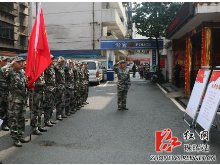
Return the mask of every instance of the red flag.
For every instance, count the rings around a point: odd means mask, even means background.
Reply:
[[[26,66],[26,70],[25,75],[28,76],[28,89],[29,87],[32,91],[34,89],[33,84],[36,80],[44,71],[50,64],[51,62],[50,51],[48,42],[47,37],[42,8],[40,2],[39,6],[38,11],[32,31],[29,42],[28,48],[27,61]]]

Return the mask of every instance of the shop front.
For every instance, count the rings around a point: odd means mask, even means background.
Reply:
[[[182,71],[180,77],[181,82],[181,86],[185,88],[185,92],[186,96],[190,96],[198,71],[202,66],[209,66],[211,70],[216,68],[215,67],[220,65],[220,48],[219,44],[220,34],[220,3],[195,3],[191,2],[189,3],[185,3],[175,17],[173,22],[168,26],[166,31],[167,39],[172,39],[173,68],[175,67],[177,60],[182,67]],[[173,83],[175,80],[173,76]]]

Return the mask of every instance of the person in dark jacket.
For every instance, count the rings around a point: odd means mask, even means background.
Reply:
[[[179,76],[180,78],[180,73],[182,69],[177,60],[176,62],[176,66],[174,68],[174,73],[176,82],[176,86],[179,87],[180,87],[180,80]]]
[[[136,71],[136,64],[134,64],[132,68],[133,74],[133,79],[135,77]]]

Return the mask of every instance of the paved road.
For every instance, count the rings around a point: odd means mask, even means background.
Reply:
[[[183,113],[170,99],[165,97],[164,93],[159,89],[157,85],[137,77],[138,78],[132,79],[132,85],[128,94],[128,103],[129,111],[117,111],[117,82],[110,82],[97,86],[91,86],[88,100],[90,104],[83,108],[75,114],[60,122],[41,136],[33,136],[32,140],[29,144],[24,144],[22,148],[13,147],[13,144],[7,132],[0,131],[0,159],[5,163],[55,163],[114,163],[156,163],[150,161],[150,156],[162,154],[165,155],[168,153],[155,153],[155,131],[161,131],[169,127],[173,132],[172,136],[178,137],[181,142],[194,144],[204,144],[198,139],[188,142],[184,142],[183,138],[183,134],[188,127],[182,120]],[[219,153],[220,149],[219,130],[213,129],[210,136],[210,154],[199,153],[203,155],[213,154],[217,156],[217,162],[220,163]],[[185,154],[182,145],[173,149],[172,155],[181,155]],[[170,162],[173,163],[182,163],[180,162]],[[188,153],[199,155],[197,153]]]

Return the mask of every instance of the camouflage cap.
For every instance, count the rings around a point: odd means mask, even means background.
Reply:
[[[89,63],[85,62],[82,64],[86,65]]]
[[[125,63],[125,61],[124,60],[120,60],[120,63]]]
[[[10,62],[11,62],[16,58],[14,57],[9,57],[8,60]]]
[[[58,57],[58,59],[62,60],[60,61],[65,61],[65,58],[61,56]]]
[[[52,54],[50,55],[51,59],[54,58],[55,58]]]
[[[25,61],[22,57],[20,57],[16,56],[13,60],[14,62]]]
[[[0,59],[4,61],[9,59],[5,56],[2,56]]]

